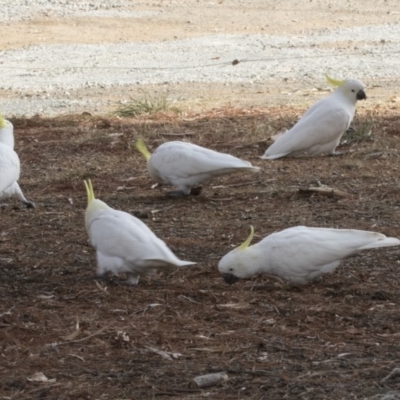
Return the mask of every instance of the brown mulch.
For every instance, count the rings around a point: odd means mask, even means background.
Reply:
[[[345,156],[289,159],[267,162],[259,159],[269,144],[268,138],[294,122],[303,110],[277,108],[260,110],[215,110],[203,115],[132,119],[101,118],[88,115],[48,119],[15,119],[16,148],[22,161],[21,185],[26,197],[37,202],[36,210],[26,210],[14,199],[9,199],[7,207],[1,209],[0,242],[0,399],[201,399],[362,399],[400,391],[400,375],[391,372],[400,365],[400,248],[387,248],[364,252],[345,260],[335,273],[305,287],[293,287],[277,279],[262,276],[228,286],[218,273],[217,264],[222,256],[246,239],[251,224],[255,227],[255,242],[275,231],[297,225],[366,229],[400,237],[400,153],[399,140],[400,118],[393,114],[376,111],[359,115],[355,123],[372,122],[374,139],[345,144],[340,150],[350,150]],[[111,277],[106,281],[94,280],[96,259],[83,225],[86,196],[82,179],[92,178],[96,196],[115,208],[138,214],[181,258],[197,262],[196,266],[178,270],[166,276],[143,277],[136,287],[125,286],[125,276]],[[143,136],[151,149],[168,140],[186,140],[243,158],[263,168],[261,173],[223,177],[206,183],[200,196],[173,200],[164,196],[165,188],[153,188],[144,161],[134,148],[134,139]],[[230,380],[204,390],[194,387],[192,381],[197,375],[227,371]],[[347,198],[298,191],[319,182],[350,194]],[[50,381],[36,382],[29,379],[41,371]]]

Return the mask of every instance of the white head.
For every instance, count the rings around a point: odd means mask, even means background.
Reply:
[[[367,97],[364,90],[366,86],[362,82],[356,79],[351,79],[343,80],[339,81],[331,78],[326,74],[326,78],[329,83],[337,87],[336,91],[344,95],[351,101],[355,104],[357,100],[365,100]]]
[[[259,271],[259,258],[257,252],[255,252],[254,246],[249,246],[254,235],[254,229],[251,225],[251,231],[249,236],[244,243],[225,255],[220,261],[218,265],[218,270],[223,276],[225,281],[230,284],[236,283],[239,278],[245,279],[254,276]]]
[[[13,126],[11,122],[7,120],[0,114],[0,143],[6,144],[12,148],[14,148],[14,143]]]
[[[85,214],[85,225],[87,230],[89,230],[89,226],[92,221],[97,215],[99,211],[111,208],[105,203],[100,200],[96,199],[94,193],[92,184],[90,178],[87,183],[85,180],[84,183],[86,188],[88,203]]]

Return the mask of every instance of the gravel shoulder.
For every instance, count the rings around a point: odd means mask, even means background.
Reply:
[[[358,77],[368,86],[369,106],[393,107],[396,97],[396,83],[399,77],[400,27],[398,20],[400,6],[398,2],[361,1],[332,3],[328,1],[312,2],[287,1],[284,6],[268,1],[179,2],[165,1],[148,2],[124,1],[81,1],[77,4],[60,0],[9,3],[3,0],[0,4],[5,11],[0,18],[1,69],[3,78],[0,84],[0,108],[5,115],[28,116],[38,114],[45,116],[86,112],[98,114],[110,113],[118,104],[138,95],[140,89],[150,93],[167,92],[172,102],[189,111],[199,111],[213,107],[287,105],[306,106],[322,96],[320,92],[329,89],[324,80],[325,71],[339,78]],[[232,65],[232,60],[240,60],[238,65]]]

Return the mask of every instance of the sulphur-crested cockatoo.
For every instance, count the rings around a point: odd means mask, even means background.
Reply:
[[[151,154],[146,147],[143,140],[139,139],[136,143],[136,147],[140,151],[147,161],[148,172],[155,181],[161,184],[173,185],[177,189],[167,194],[174,196],[188,196],[193,188],[192,194],[199,194],[200,191],[198,187],[201,183],[214,177],[244,171],[249,171],[258,172],[261,168],[252,166],[250,162],[245,161],[228,154],[218,152],[190,143],[178,141],[173,141],[162,144]]]
[[[84,181],[87,192],[88,204],[85,215],[85,224],[92,244],[96,249],[98,267],[97,272],[98,276],[103,276],[109,271],[115,274],[126,272],[129,278],[129,283],[134,285],[138,283],[139,275],[145,275],[160,271],[166,271],[178,267],[188,266],[196,263],[181,260],[175,256],[165,243],[160,239],[140,220],[125,212],[113,209],[103,202],[95,198],[90,179],[88,182]]]
[[[296,285],[302,285],[314,280],[323,275],[334,271],[339,265],[342,259],[365,249],[400,245],[400,239],[388,237],[380,233],[358,230],[345,229],[311,228],[302,225],[271,234],[255,245],[249,246],[254,234],[254,230],[251,226],[251,233],[247,240],[239,247],[226,254],[220,261],[218,267],[226,282],[232,284],[240,278],[248,278],[263,273],[280,277]]]
[[[16,196],[21,201],[29,208],[34,208],[36,204],[26,199],[17,181],[18,181],[20,173],[20,161],[17,153],[13,150],[14,144],[13,125],[7,120],[0,115],[0,200],[2,200],[12,196]]]
[[[366,99],[366,95],[364,91],[364,84],[358,80],[353,79],[338,81],[331,78],[326,75],[328,82],[338,87],[332,94],[314,104],[291,129],[287,131],[281,136],[269,147],[261,158],[270,160],[285,157],[294,157],[302,155],[316,156],[323,154],[340,154],[335,152],[335,148],[339,145],[341,137],[349,127],[354,117],[356,101]]]

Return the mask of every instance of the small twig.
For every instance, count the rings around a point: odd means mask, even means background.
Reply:
[[[182,298],[194,304],[203,304],[199,302],[198,302],[191,298],[183,295],[179,295],[178,297],[179,298],[177,299]]]
[[[227,373],[238,374],[258,375],[269,375],[273,374],[273,371],[261,370],[250,370],[232,369],[227,369],[226,371]]]
[[[190,389],[192,388],[184,389],[176,389],[178,388],[174,389],[174,392],[167,391],[163,392],[158,392],[153,395],[156,396],[174,396],[181,397],[181,394],[184,393],[197,393],[201,392],[201,389]]]
[[[219,188],[236,187],[246,186],[256,184],[259,182],[257,181],[252,181],[250,182],[245,182],[236,184],[222,185],[217,186],[213,186],[212,189]]]
[[[51,346],[57,346],[70,344],[82,342],[84,341],[100,334],[109,328],[113,324],[110,324],[87,336],[83,338],[66,342],[63,342],[52,344],[45,345],[48,347]]]
[[[7,311],[1,314],[0,313],[0,317],[3,317],[5,315],[11,315],[11,311],[16,307],[14,306],[12,307]]]
[[[352,197],[352,195],[338,189],[331,188],[325,185],[322,185],[318,187],[312,187],[312,186],[304,188],[299,188],[299,192],[306,193],[316,193],[324,195],[332,196],[347,197]]]
[[[159,355],[163,358],[167,360],[172,361],[177,359],[182,356],[182,354],[175,352],[168,352],[149,346],[145,346],[148,350],[153,352]]]
[[[399,376],[400,374],[400,368],[396,367],[398,368],[394,368],[387,376],[380,380],[382,381],[379,382],[383,383],[389,379],[390,379],[395,376]]]

